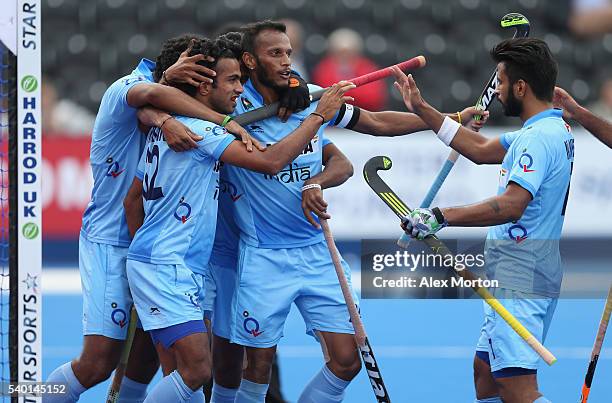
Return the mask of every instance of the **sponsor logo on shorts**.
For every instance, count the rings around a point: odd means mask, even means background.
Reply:
[[[192,305],[193,305],[197,308],[201,309],[201,307],[199,301],[199,294],[197,291],[195,294],[187,293],[186,291],[185,296],[187,296],[188,297]]]
[[[159,308],[157,307],[150,307],[150,310],[149,314],[152,315],[157,315],[161,314],[161,312]]]
[[[524,150],[523,154],[519,157],[519,165],[523,170],[524,173],[533,172],[536,170],[530,169],[533,164],[534,161],[532,156]]]
[[[254,337],[257,337],[265,331],[261,330],[260,332],[260,324],[255,318],[251,317],[248,311],[244,311],[243,314],[244,318],[245,318],[243,322],[243,327],[246,332]]]
[[[125,170],[126,169],[122,169],[117,161],[114,161],[112,157],[109,157],[106,161],[107,164],[109,164],[107,171],[106,176],[109,176],[115,178],[122,174]]]
[[[515,240],[517,244],[520,243],[525,240],[528,236],[528,232],[525,227],[519,224],[515,224],[510,227],[509,226],[508,233],[511,239]]]
[[[111,313],[111,320],[117,325],[121,328],[122,328],[126,325],[127,321],[127,315],[124,309],[118,308],[118,304],[114,302],[111,304],[111,308],[113,308],[113,311]]]
[[[182,197],[179,201],[178,205],[174,213],[174,218],[183,223],[183,224],[190,218],[192,209],[190,205],[189,204],[185,202],[184,197]]]

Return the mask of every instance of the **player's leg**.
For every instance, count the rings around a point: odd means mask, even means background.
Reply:
[[[122,380],[119,395],[118,403],[138,403],[143,402],[146,396],[147,387],[159,369],[159,358],[151,339],[150,335],[142,329],[141,324],[136,330],[133,342],[131,348],[125,375]]]
[[[294,258],[292,249],[270,249],[256,248],[241,244],[238,271],[239,280],[236,287],[232,305],[230,332],[230,341],[247,347],[247,363],[236,398],[236,403],[265,401],[276,346],[282,337],[284,324],[292,303],[295,299],[300,286],[300,277],[295,275],[293,262]],[[213,319],[213,329],[217,325]]]
[[[226,338],[213,334],[213,347],[212,352],[214,381],[212,402],[219,403],[233,402],[241,382],[243,369],[244,356],[245,352],[243,346],[232,343]]]
[[[317,331],[327,352],[328,360],[321,370],[311,380],[302,393],[299,399],[300,403],[315,402],[319,403],[334,402],[341,402],[347,387],[361,369],[360,357],[354,337],[354,330],[350,321],[350,317],[326,243],[322,242],[311,246],[300,248],[301,260],[299,268],[302,281],[300,296],[296,299],[296,303],[306,323],[308,333],[312,335]],[[351,272],[345,261],[340,259],[348,281],[351,285]],[[353,295],[356,302],[357,297]]]
[[[485,315],[484,322],[481,328],[479,339],[477,343],[476,351],[473,364],[474,376],[474,381],[477,403],[501,403],[501,399],[499,396],[499,391],[491,373],[489,353],[491,337],[486,330],[492,326],[490,322],[494,316],[494,312],[488,308],[488,304],[483,302]]]
[[[159,382],[148,394],[144,402],[190,402],[194,395],[202,395],[198,401],[203,401],[203,394],[195,393],[210,377],[210,356],[207,337],[203,319],[203,314],[198,298],[202,290],[196,275],[184,265],[157,265],[128,260],[127,273],[134,298],[134,302],[145,330],[150,331],[155,345],[161,344],[166,350],[170,349],[176,360],[177,368]]]
[[[46,395],[44,402],[75,402],[83,392],[108,378],[118,363],[123,343],[126,338],[129,318],[128,313],[132,305],[132,301],[125,272],[127,249],[89,241],[81,236],[79,240],[79,264],[83,294],[83,327],[84,339],[82,352],[78,358],[57,368],[49,375],[48,382],[66,382],[69,392],[64,395]]]
[[[487,333],[489,337],[488,349],[491,373],[499,392],[499,398],[506,403],[518,403],[528,401],[547,402],[538,388],[537,379],[537,368],[539,357],[510,327],[505,321],[490,312],[490,308],[486,304],[485,308],[488,319],[485,323]],[[542,342],[544,341],[556,306],[556,299],[530,295],[509,290],[498,289],[493,292],[502,302],[507,309],[536,337]]]
[[[215,403],[233,403],[241,381],[245,350],[241,345],[230,343],[231,306],[236,284],[236,262],[228,262],[227,266],[209,263],[208,270],[206,274],[206,293],[204,305],[204,309],[212,311],[212,331],[208,332],[212,334],[213,386],[211,401]]]
[[[501,399],[499,396],[499,391],[496,383],[491,374],[490,364],[488,352],[484,351],[477,351],[475,355],[473,364],[474,370],[474,382],[476,393],[476,403],[501,403]]]
[[[235,403],[261,403],[265,402],[267,392],[269,384],[272,367],[276,350],[276,345],[264,348],[246,347],[247,365],[243,372],[241,383],[235,399]]]

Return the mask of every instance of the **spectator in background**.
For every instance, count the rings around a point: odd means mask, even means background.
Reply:
[[[56,135],[58,134],[73,137],[90,136],[92,132],[95,116],[85,108],[68,99],[59,99],[56,87],[51,80],[45,77],[42,82],[42,127],[44,135]]]
[[[612,121],[612,78],[608,78],[603,84],[600,91],[600,97],[596,102],[591,105],[589,105],[589,109],[595,114],[607,120]]]
[[[586,37],[602,35],[606,33],[612,32],[612,0],[573,0],[573,9],[569,18],[569,27],[575,35]]]
[[[315,84],[325,87],[329,86],[344,79],[350,79],[380,69],[373,61],[362,55],[363,41],[359,33],[347,28],[341,28],[331,33],[328,42],[328,55],[320,61],[313,71],[312,80]],[[354,104],[366,110],[375,111],[383,110],[386,106],[388,91],[384,81],[380,80],[354,89],[346,93],[355,99]]]
[[[309,74],[302,50],[303,46],[303,37],[304,33],[302,25],[294,19],[282,19],[279,21],[286,25],[286,33],[288,36],[293,50],[291,57],[292,69],[298,72],[305,81],[309,81]]]

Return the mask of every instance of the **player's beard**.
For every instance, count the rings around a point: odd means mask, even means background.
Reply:
[[[256,75],[259,82],[265,86],[273,89],[277,91],[286,89],[286,86],[281,86],[276,84],[274,80],[270,78],[266,71],[266,69],[262,67],[262,65],[257,57],[256,58],[257,63],[257,67],[255,70]]]
[[[507,98],[505,103],[500,101],[502,105],[504,112],[505,116],[516,117],[520,116],[523,111],[523,106],[521,102],[515,97],[512,90],[512,86],[511,85],[508,91]]]

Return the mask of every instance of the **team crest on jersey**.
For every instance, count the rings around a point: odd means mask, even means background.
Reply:
[[[115,178],[122,174],[125,170],[126,169],[122,169],[117,161],[114,161],[112,157],[109,157],[106,161],[107,164],[109,164],[106,175],[107,176]]]
[[[517,244],[522,242],[526,239],[528,238],[528,232],[525,227],[519,224],[515,224],[510,227],[509,226],[508,233],[511,239],[515,241]]]
[[[244,108],[247,111],[254,108],[254,106],[245,96],[241,97],[241,101]]]
[[[185,202],[185,201],[183,196],[180,200],[178,205],[174,213],[174,218],[183,223],[183,224],[190,218],[192,209],[190,205],[189,204]]]
[[[260,324],[255,318],[251,317],[248,311],[244,311],[243,314],[244,319],[243,323],[243,327],[246,332],[254,337],[257,337],[265,331],[261,330],[260,329]]]

